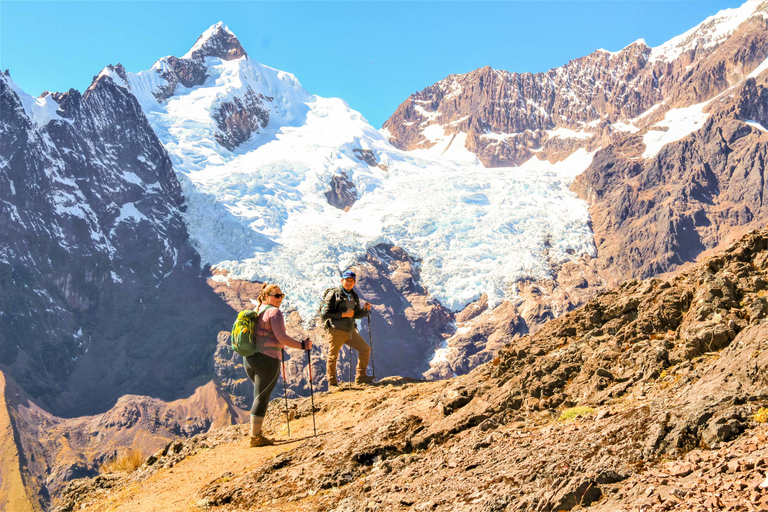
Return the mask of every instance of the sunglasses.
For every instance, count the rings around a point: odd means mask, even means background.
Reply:
[[[270,294],[270,296],[272,296],[276,298],[277,299],[281,299],[285,297],[285,294]]]

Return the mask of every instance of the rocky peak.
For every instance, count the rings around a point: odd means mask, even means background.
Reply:
[[[232,60],[240,58],[247,55],[236,36],[229,29],[223,22],[218,22],[205,31],[198,39],[190,50],[183,58],[193,58],[199,60],[209,57],[216,57],[225,60]]]

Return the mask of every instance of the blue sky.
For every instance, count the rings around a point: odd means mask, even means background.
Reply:
[[[43,91],[84,90],[105,65],[121,63],[132,73],[147,69],[159,58],[168,55],[182,56],[208,26],[222,20],[238,37],[251,58],[272,67],[293,73],[308,91],[321,96],[343,98],[378,128],[409,95],[453,73],[464,73],[485,66],[517,72],[542,72],[599,49],[618,50],[641,37],[653,47],[687,30],[721,10],[740,6],[743,1],[711,0],[661,1],[514,1],[472,2],[450,1],[221,2],[30,1],[0,0],[0,70],[9,69],[13,80],[26,92],[37,96]]]

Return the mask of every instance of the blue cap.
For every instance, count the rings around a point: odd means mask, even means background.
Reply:
[[[348,270],[342,273],[342,279],[351,278],[355,279],[356,281],[356,276],[355,272],[351,271],[352,270]]]

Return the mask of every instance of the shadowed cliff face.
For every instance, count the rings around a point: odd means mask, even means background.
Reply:
[[[73,482],[66,490],[60,511],[76,510],[83,505],[124,507],[156,492],[179,488],[179,478],[167,468],[185,472],[184,496],[193,496],[196,506],[213,510],[246,510],[259,500],[269,500],[272,510],[341,510],[538,511],[581,510],[586,505],[601,511],[666,510],[665,503],[681,510],[736,507],[739,502],[764,503],[768,496],[768,428],[764,422],[768,408],[768,229],[751,232],[733,245],[670,279],[632,280],[549,322],[533,336],[522,336],[501,349],[496,359],[464,376],[440,382],[410,383],[392,378],[365,390],[317,395],[315,405],[320,435],[312,438],[311,401],[303,397],[288,404],[294,430],[309,436],[281,447],[250,449],[236,427],[201,435],[182,443],[179,451],[151,458],[131,475],[107,475]],[[270,433],[286,440],[283,411],[275,407],[265,422]],[[244,452],[253,457],[250,465],[227,463]],[[197,475],[223,475],[200,480]],[[130,503],[122,490],[131,489]],[[194,464],[184,461],[195,453]]]
[[[69,417],[106,410],[124,393],[148,394],[170,400],[191,393],[200,383],[200,376],[212,376],[213,339],[231,311],[205,285],[199,270],[199,257],[190,245],[181,215],[184,201],[170,161],[133,96],[106,77],[99,77],[82,96],[76,91],[53,95],[59,106],[57,117],[41,126],[30,120],[7,76],[0,77],[0,155],[5,163],[0,170],[0,236],[2,248],[0,258],[0,366],[17,380],[26,391],[54,414]]]

